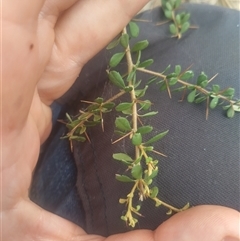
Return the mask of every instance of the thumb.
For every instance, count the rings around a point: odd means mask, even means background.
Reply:
[[[178,240],[185,241],[201,241],[205,240],[210,241],[226,241],[230,240],[235,241],[240,241],[240,235],[239,237],[240,227],[240,215],[238,211],[229,208],[218,206],[205,205],[192,208],[181,213],[178,213],[158,227],[158,228],[155,232],[155,240],[159,240],[159,239],[167,241],[174,241]]]

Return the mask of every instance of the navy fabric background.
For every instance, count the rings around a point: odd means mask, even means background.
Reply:
[[[112,160],[112,152],[131,152],[130,146],[127,141],[116,145],[111,145],[114,129],[113,123],[117,113],[107,114],[104,119],[105,130],[103,134],[100,127],[93,128],[88,132],[92,143],[74,144],[74,153],[70,152],[68,140],[59,140],[67,131],[65,127],[55,120],[64,118],[65,112],[74,113],[83,106],[79,105],[81,99],[90,100],[101,95],[107,98],[116,91],[108,82],[106,74],[107,63],[110,53],[103,50],[85,66],[78,79],[69,92],[53,105],[54,117],[54,127],[50,137],[42,148],[39,162],[36,168],[30,193],[31,199],[44,208],[70,220],[81,226],[88,232],[106,235],[129,230],[120,219],[124,209],[123,205],[118,204],[118,199],[125,196],[130,190],[131,186],[115,181],[115,173],[124,173],[125,169],[118,163]],[[160,158],[160,176],[156,181],[162,200],[179,207],[183,206],[188,201],[194,206],[200,204],[215,204],[227,206],[240,210],[239,167],[240,155],[239,151],[240,125],[240,117],[237,113],[235,119],[227,119],[220,108],[210,111],[209,120],[205,121],[205,104],[193,105],[186,102],[179,103],[182,94],[175,93],[170,100],[165,92],[160,93],[158,88],[150,88],[145,98],[151,99],[154,103],[152,110],[160,111],[158,117],[148,120],[157,132],[169,129],[169,133],[162,141],[157,144],[155,149],[165,153],[168,158]],[[212,6],[187,4],[182,7],[192,13],[191,24],[200,27],[196,30],[190,29],[180,41],[170,37],[168,30],[168,25],[156,26],[156,22],[162,21],[160,9],[146,12],[137,17],[151,21],[149,22],[139,22],[141,32],[139,40],[148,39],[150,44],[147,50],[143,52],[142,60],[152,57],[155,61],[151,69],[161,71],[169,64],[181,64],[184,69],[192,64],[196,75],[203,71],[210,77],[219,73],[213,83],[218,83],[223,88],[231,86],[235,88],[237,97],[239,97],[239,11]],[[142,207],[141,212],[145,217],[139,219],[139,224],[137,228],[155,228],[169,217],[165,215],[166,209],[160,207],[156,209],[151,201],[147,201]],[[139,79],[144,79],[147,75],[139,75]]]

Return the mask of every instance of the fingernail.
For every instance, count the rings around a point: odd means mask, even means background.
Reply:
[[[227,237],[222,240],[223,241],[240,241],[240,238],[228,237]]]

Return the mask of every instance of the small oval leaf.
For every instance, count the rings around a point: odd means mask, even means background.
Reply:
[[[142,177],[142,172],[143,174],[142,167],[139,163],[138,165],[133,166],[131,170],[132,177],[136,179],[141,179]]]
[[[175,85],[178,81],[178,78],[176,77],[172,77],[171,79],[170,77],[169,84],[171,86]]]
[[[116,174],[115,176],[118,181],[125,182],[136,182],[134,180],[127,176],[123,175]]]
[[[156,196],[157,196],[159,191],[158,187],[153,187],[150,192],[151,193],[150,196],[152,198],[156,198]]]
[[[124,111],[132,108],[132,103],[124,102],[122,104],[121,102],[118,106],[117,105],[115,109],[117,110],[115,111]]]
[[[149,59],[144,61],[137,66],[140,68],[144,68],[149,67],[152,63],[153,65],[154,60],[153,59]]]
[[[109,78],[112,83],[118,87],[122,89],[124,89],[126,87],[124,81],[119,72],[115,71],[110,71],[109,74]]]
[[[115,121],[115,126],[120,130],[125,132],[127,131],[131,131],[131,129],[132,129],[130,124],[128,120],[126,118],[122,117],[117,117]]]
[[[166,136],[169,131],[167,131],[169,130],[165,131],[161,133],[160,133],[157,135],[151,138],[151,139],[144,143],[144,145],[148,145],[152,143],[156,142],[163,138],[165,136]]]
[[[106,49],[109,50],[115,48],[119,43],[120,39],[118,38],[109,43]]]
[[[233,118],[235,114],[235,111],[233,107],[230,107],[227,111],[227,117],[229,118]]]
[[[129,24],[129,28],[131,36],[134,37],[138,37],[139,33],[139,29],[138,25],[134,22],[130,22]]]
[[[129,162],[133,162],[133,159],[128,155],[124,153],[116,153],[112,155],[114,156],[112,157],[116,160],[120,160],[119,161],[123,160]]]
[[[148,47],[149,43],[147,40],[142,40],[144,41],[140,41],[135,44],[131,49],[132,52],[135,52],[140,51]]]
[[[122,53],[117,53],[112,56],[109,62],[110,67],[116,67],[121,61],[125,55],[125,52],[120,52]]]
[[[181,34],[182,34],[186,32],[189,28],[190,27],[190,23],[188,22],[184,22],[182,26],[181,27],[181,32],[180,30]]]
[[[217,96],[215,97],[211,100],[210,105],[209,105],[211,109],[213,109],[217,106],[219,101],[219,97]]]
[[[131,140],[133,145],[137,146],[141,145],[142,141],[142,137],[141,133],[134,133],[134,135],[133,135]]]
[[[197,85],[199,85],[200,86],[202,82],[208,80],[208,76],[203,72],[201,72],[201,73],[198,77],[197,81]]]
[[[196,95],[196,89],[195,89],[191,91],[188,95],[187,99],[189,103],[193,103],[195,99]]]
[[[127,47],[129,43],[129,36],[126,32],[126,34],[124,34],[120,37],[120,41],[121,45],[125,48],[127,48]]]
[[[180,78],[182,80],[187,80],[193,77],[194,77],[194,72],[192,70],[188,70],[190,71],[187,71],[184,73],[183,74]]]
[[[148,125],[149,126],[143,126],[138,128],[137,133],[145,134],[150,133],[153,129],[153,127]]]
[[[178,31],[176,26],[174,25],[176,24],[170,24],[169,27],[170,32],[174,35],[178,35],[177,34]]]

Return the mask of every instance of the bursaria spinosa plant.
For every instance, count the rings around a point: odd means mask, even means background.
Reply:
[[[127,153],[114,153],[112,158],[126,166],[127,172],[123,174],[116,174],[116,179],[123,183],[132,183],[132,187],[129,192],[125,197],[120,198],[119,203],[123,204],[126,210],[121,217],[129,226],[134,227],[138,221],[138,217],[143,215],[141,212],[141,204],[145,199],[150,199],[154,202],[156,207],[161,206],[165,207],[169,215],[189,208],[189,202],[183,207],[177,208],[161,200],[158,187],[154,185],[154,179],[158,174],[158,168],[159,158],[165,155],[159,151],[154,149],[154,143],[161,140],[168,133],[168,129],[149,138],[149,134],[155,133],[153,126],[144,124],[146,118],[152,118],[159,113],[150,109],[153,105],[150,99],[145,99],[145,95],[149,88],[155,88],[156,84],[161,91],[167,91],[170,97],[175,91],[182,92],[182,102],[185,98],[190,103],[196,103],[206,102],[206,118],[208,118],[209,110],[221,105],[226,112],[227,117],[232,118],[236,112],[240,112],[240,100],[234,99],[234,89],[230,87],[221,89],[220,85],[210,83],[216,76],[210,78],[203,72],[197,75],[195,83],[188,81],[194,78],[195,74],[190,68],[183,70],[179,64],[172,68],[168,66],[161,72],[157,72],[147,69],[155,61],[152,59],[142,60],[142,51],[147,48],[149,44],[147,40],[140,40],[133,44],[131,40],[138,37],[140,31],[137,22],[131,21],[118,37],[109,44],[107,49],[112,49],[119,45],[121,50],[111,56],[109,63],[109,68],[107,72],[110,82],[118,89],[118,93],[109,99],[105,100],[101,97],[88,101],[85,100],[81,101],[88,105],[86,109],[79,111],[79,115],[72,117],[66,114],[67,120],[66,125],[70,131],[62,138],[68,138],[73,149],[72,141],[90,141],[87,132],[88,128],[101,124],[104,136],[104,114],[115,109],[119,114],[115,121],[115,130],[119,137],[111,143],[113,144],[120,142],[127,137],[130,141],[135,152],[134,156]],[[171,0],[169,1],[163,0],[163,8],[165,16],[173,21],[170,25],[170,32],[179,38],[187,31],[190,25],[189,20],[190,14],[186,13],[175,14],[175,10],[179,7],[181,1],[177,0]],[[127,64],[127,73],[121,73],[116,70],[121,61]],[[129,100],[116,105],[115,101],[124,95],[129,95]],[[142,81],[137,78],[140,71],[149,75],[149,79]],[[139,200],[136,204],[136,199]]]

